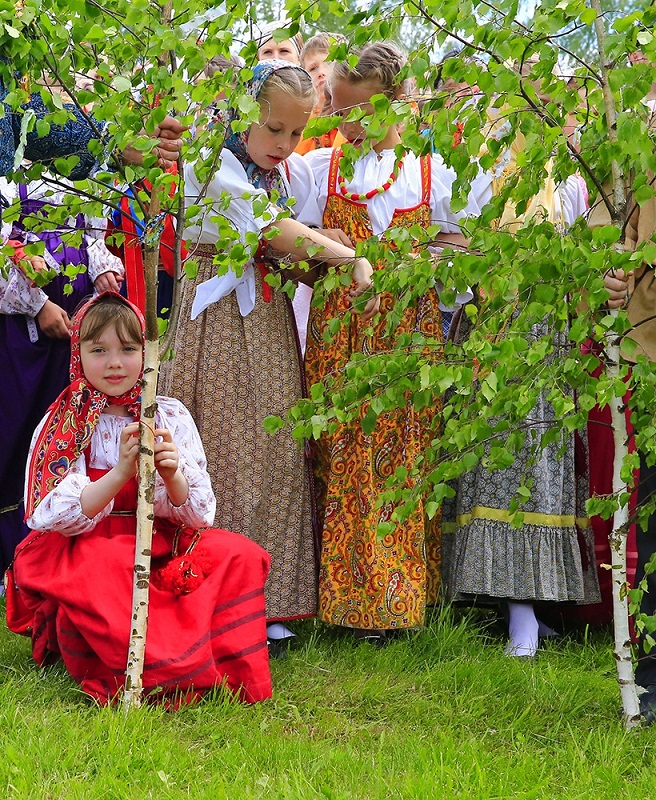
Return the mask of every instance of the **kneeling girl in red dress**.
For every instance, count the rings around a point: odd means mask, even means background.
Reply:
[[[137,308],[117,294],[107,292],[87,303],[75,316],[71,345],[71,384],[52,405],[34,434],[26,478],[26,520],[32,531],[17,550],[12,568],[8,573],[8,624],[11,629],[31,636],[34,659],[41,667],[61,657],[71,676],[99,703],[111,702],[123,686],[131,626],[132,579],[135,548],[139,410],[144,338],[144,320]],[[176,399],[158,396],[156,419],[154,525],[150,603],[143,685],[151,700],[185,702],[220,684],[248,703],[271,696],[265,620],[264,588],[270,556],[254,542],[236,533],[211,528],[216,508],[202,444],[189,411]],[[188,569],[180,568],[182,555],[186,555]]]

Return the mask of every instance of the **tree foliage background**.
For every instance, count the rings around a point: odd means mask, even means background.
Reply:
[[[136,195],[147,221],[145,236],[157,237],[161,219],[150,220],[143,178],[160,191],[164,209],[181,223],[199,213],[207,202],[202,196],[185,208],[178,190],[181,179],[159,168],[151,134],[166,113],[195,126],[196,135],[187,139],[184,156],[209,178],[226,131],[207,127],[204,109],[225,91],[247,120],[255,120],[258,106],[243,90],[257,51],[249,33],[265,21],[286,12],[289,31],[339,30],[354,47],[376,39],[397,38],[411,50],[405,75],[427,99],[422,106],[380,98],[364,123],[373,141],[383,125],[402,124],[403,147],[424,154],[434,146],[457,175],[452,207],[461,209],[479,166],[486,171],[520,134],[525,140],[517,172],[479,217],[466,223],[472,246],[467,253],[446,252],[436,261],[428,247],[440,238],[438,228],[410,232],[421,245],[419,258],[409,257],[412,243],[405,233],[392,234],[397,248],[388,268],[377,276],[377,287],[397,294],[399,310],[440,280],[446,302],[470,285],[477,298],[464,309],[470,335],[437,353],[437,345],[415,334],[400,338],[390,354],[354,358],[340,382],[319,387],[289,415],[297,437],[314,437],[337,420],[351,417],[368,400],[367,426],[383,411],[406,403],[443,405],[433,442],[415,468],[411,490],[403,474],[390,479],[389,496],[401,502],[400,515],[425,493],[431,514],[453,493],[452,481],[483,458],[490,469],[507,467],[527,436],[536,449],[550,441],[564,442],[563,433],[584,428],[589,409],[624,394],[628,377],[626,365],[597,379],[590,376],[604,355],[581,348],[590,338],[602,344],[629,328],[625,313],[605,314],[604,272],[655,260],[656,244],[647,242],[636,254],[618,248],[630,210],[653,196],[654,137],[645,100],[655,78],[654,6],[647,2],[628,2],[605,15],[610,86],[617,113],[616,141],[608,134],[601,83],[600,59],[592,32],[597,12],[586,0],[546,0],[529,7],[513,0],[495,5],[487,0],[406,0],[400,4],[382,0],[365,6],[348,0],[300,1],[277,7],[238,0],[220,5],[202,0],[164,5],[145,0],[0,0],[0,76],[8,92],[5,103],[17,110],[27,98],[24,75],[41,94],[51,113],[44,120],[22,115],[23,134],[67,121],[69,114],[50,84],[58,83],[81,112],[92,106],[89,124],[99,126],[94,154],[108,167],[76,185],[76,191],[51,220],[63,222],[78,210],[98,216],[117,206],[128,185]],[[578,171],[586,181],[592,203],[606,203],[615,224],[592,231],[582,218],[566,232],[537,217],[515,231],[497,229],[504,207],[511,202],[520,215],[550,170],[558,182]],[[637,446],[656,457],[652,409],[656,371],[642,359],[630,378],[638,426]],[[257,243],[241,243],[218,216],[221,233],[216,269],[241,268]],[[435,86],[440,54],[457,46],[462,52],[439,67],[441,78],[476,88],[474,95],[455,100]],[[245,59],[245,68],[206,80],[201,75],[210,58],[237,52]],[[530,414],[540,392],[545,392],[558,420],[548,430],[532,428]],[[618,207],[607,187],[614,162],[624,177],[627,201]],[[129,142],[144,150],[144,166],[126,167],[115,154]],[[629,498],[627,492],[594,501],[589,508],[609,515]],[[43,165],[23,166],[17,157],[15,178],[43,175]],[[621,475],[630,484],[637,457],[628,456]],[[627,55],[640,48],[648,63],[630,67]],[[62,175],[69,174],[77,160],[73,157],[53,165]],[[332,128],[336,120],[312,120],[308,132]],[[374,260],[380,244],[372,240],[361,251]],[[431,136],[418,135],[417,113]],[[532,491],[528,485],[520,487],[517,504]],[[93,82],[81,89],[80,78],[90,76]],[[332,286],[340,276],[328,275],[325,285]],[[530,335],[540,323],[545,335]],[[576,147],[571,131],[580,131]]]

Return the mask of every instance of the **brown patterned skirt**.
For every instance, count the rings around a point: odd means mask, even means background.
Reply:
[[[175,360],[163,378],[165,392],[183,401],[195,419],[207,454],[209,472],[217,501],[216,525],[246,535],[267,550],[271,556],[271,570],[265,589],[268,620],[282,620],[311,616],[316,614],[317,590],[309,479],[304,451],[285,427],[273,436],[264,432],[263,421],[269,415],[283,415],[301,398],[301,375],[293,316],[288,298],[275,290],[269,303],[263,300],[261,275],[256,268],[256,301],[254,311],[242,318],[234,292],[210,306],[194,321],[189,319],[196,286],[216,274],[211,257],[212,248],[197,251],[199,268],[196,280],[185,282],[175,345]]]

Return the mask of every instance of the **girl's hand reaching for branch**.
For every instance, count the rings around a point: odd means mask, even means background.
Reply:
[[[373,294],[373,285],[372,281],[373,271],[373,267],[367,259],[363,258],[358,258],[353,262],[352,277],[353,283],[349,293],[356,311],[360,312],[363,320],[367,321],[378,313],[380,304],[380,296]],[[359,310],[363,307],[362,311]]]

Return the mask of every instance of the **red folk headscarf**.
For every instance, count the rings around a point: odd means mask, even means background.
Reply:
[[[69,472],[73,463],[88,446],[103,409],[110,404],[127,406],[129,413],[137,420],[140,415],[141,379],[129,391],[118,397],[110,397],[94,388],[83,375],[80,354],[80,327],[85,315],[92,306],[107,297],[115,298],[133,310],[140,322],[143,342],[145,338],[145,320],[139,309],[116,292],[105,292],[86,303],[74,316],[71,340],[70,384],[59,396],[48,409],[47,418],[33,448],[29,466],[29,480],[26,501],[26,519],[30,516],[46,494],[53,490]]]

